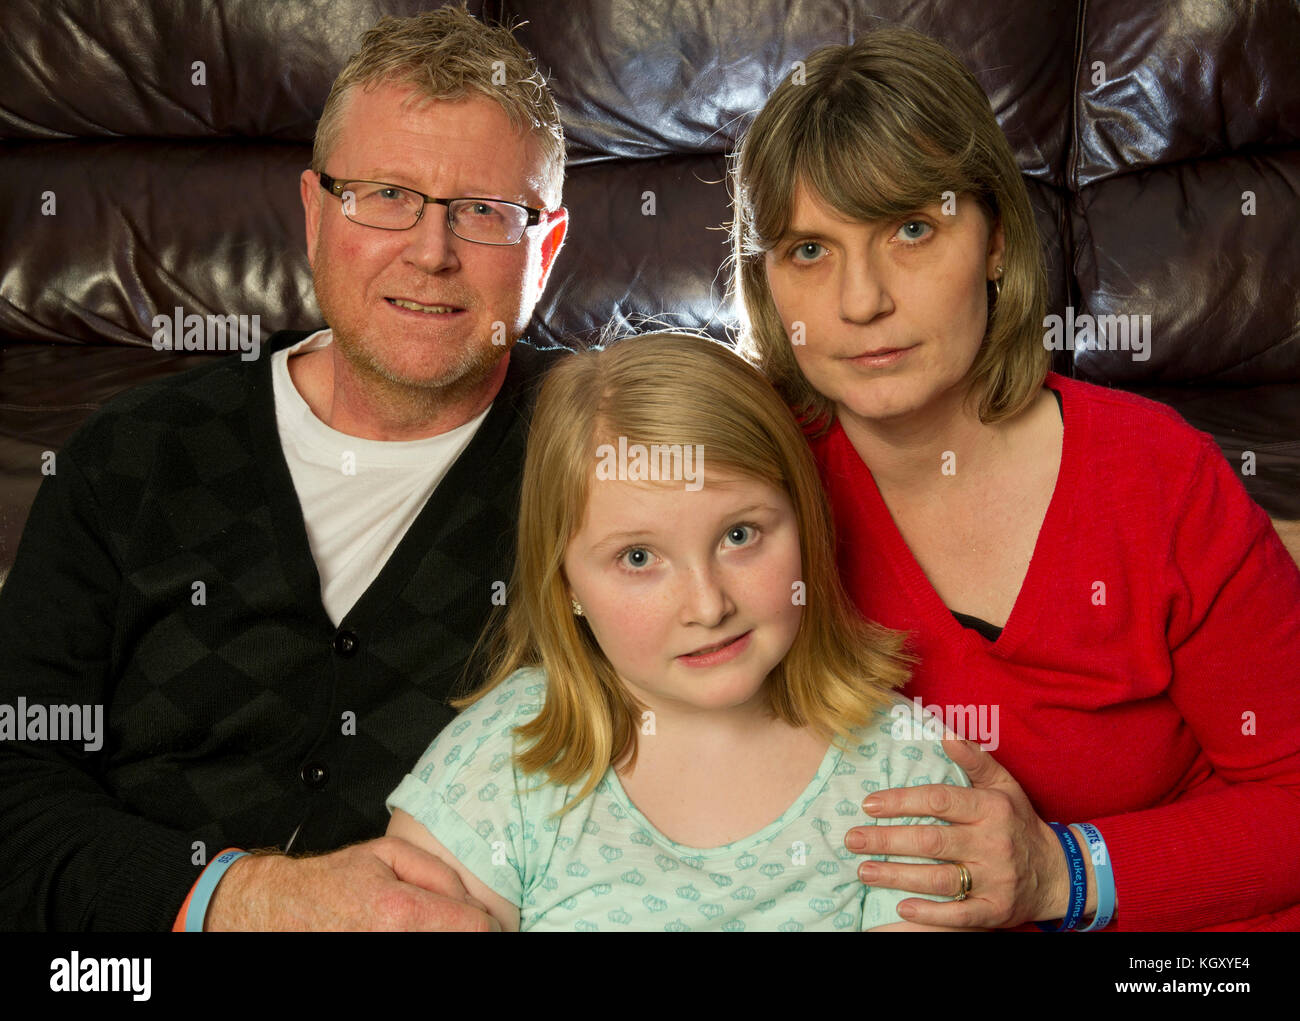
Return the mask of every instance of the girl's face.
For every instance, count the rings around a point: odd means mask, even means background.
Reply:
[[[802,613],[800,542],[794,509],[785,492],[748,477],[706,473],[704,488],[693,491],[663,483],[592,479],[583,525],[567,545],[564,572],[597,641],[631,694],[651,709],[707,712],[765,703],[764,681],[791,647]]]
[[[992,228],[978,203],[964,194],[946,206],[941,200],[899,221],[864,222],[846,219],[802,185],[796,190],[789,231],[765,257],[768,284],[798,365],[813,388],[836,404],[839,413],[868,421],[894,420],[935,408],[945,395],[960,392],[982,343],[988,316],[987,287],[1003,257],[1002,228]]]

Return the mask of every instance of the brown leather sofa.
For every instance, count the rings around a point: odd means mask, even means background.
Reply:
[[[1130,3],[1119,0],[1007,0],[1003,3],[824,0],[522,0],[469,5],[475,13],[526,24],[518,34],[551,76],[569,136],[571,233],[534,326],[536,336],[584,344],[610,319],[636,324],[646,315],[724,335],[733,318],[725,287],[726,156],[744,122],[800,57],[822,44],[846,42],[880,24],[901,23],[940,38],[962,57],[985,88],[1015,151],[1038,212],[1055,314],[1150,316],[1148,358],[1125,351],[1062,351],[1061,372],[1157,397],[1215,436],[1250,490],[1300,555],[1300,249],[1294,238],[1300,197],[1300,7],[1289,0]],[[364,30],[383,13],[409,14],[430,5],[392,0],[227,0],[199,5],[165,0],[9,0],[0,16],[0,192],[0,578],[9,567],[44,464],[93,409],[124,388],[192,366],[207,356],[154,350],[154,315],[259,315],[262,332],[319,325],[305,253],[297,182],[329,84]]]

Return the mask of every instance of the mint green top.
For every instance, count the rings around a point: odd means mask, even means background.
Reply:
[[[896,903],[915,894],[866,887],[855,876],[862,858],[842,846],[849,827],[874,823],[859,807],[866,795],[881,788],[939,783],[970,786],[965,774],[947,758],[937,740],[895,740],[886,712],[855,733],[854,747],[845,753],[832,741],[815,777],[782,816],[752,835],[723,846],[704,849],[678,844],[657,831],[626,795],[614,769],[608,768],[593,794],[559,819],[549,817],[582,788],[544,783],[544,774],[524,775],[513,762],[514,729],[537,715],[546,692],[546,674],[535,668],[518,671],[444,729],[386,802],[409,813],[489,888],[520,907],[520,931],[860,930],[899,921]],[[937,821],[933,819],[880,820],[880,825]]]

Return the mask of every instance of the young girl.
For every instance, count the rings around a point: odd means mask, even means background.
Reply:
[[[899,636],[857,618],[837,580],[828,511],[809,450],[793,418],[762,375],[720,343],[679,334],[650,334],[566,359],[550,373],[538,398],[524,467],[516,568],[489,678],[390,797],[390,833],[427,849],[449,863],[505,930],[772,930],[906,928],[894,908],[908,894],[863,886],[842,837],[867,795],[883,787],[969,783],[935,739],[899,726],[887,715],[908,675]]]

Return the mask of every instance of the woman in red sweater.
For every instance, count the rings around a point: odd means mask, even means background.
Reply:
[[[1044,341],[1045,277],[1028,198],[1014,158],[975,79],[941,45],[913,33],[887,29],[817,53],[773,94],[746,136],[734,169],[736,285],[748,315],[743,342],[805,422],[835,509],[844,579],[864,615],[911,634],[919,662],[906,695],[940,709],[953,730],[985,747],[948,740],[945,747],[976,785],[970,790],[928,787],[882,791],[863,806],[873,816],[934,815],[951,827],[858,827],[846,839],[855,851],[933,857],[934,866],[864,861],[861,876],[870,885],[965,897],[957,902],[905,901],[904,913],[925,924],[1006,927],[1032,922],[1082,929],[1300,928],[1300,572],[1213,442],[1163,405],[1051,374]]]

